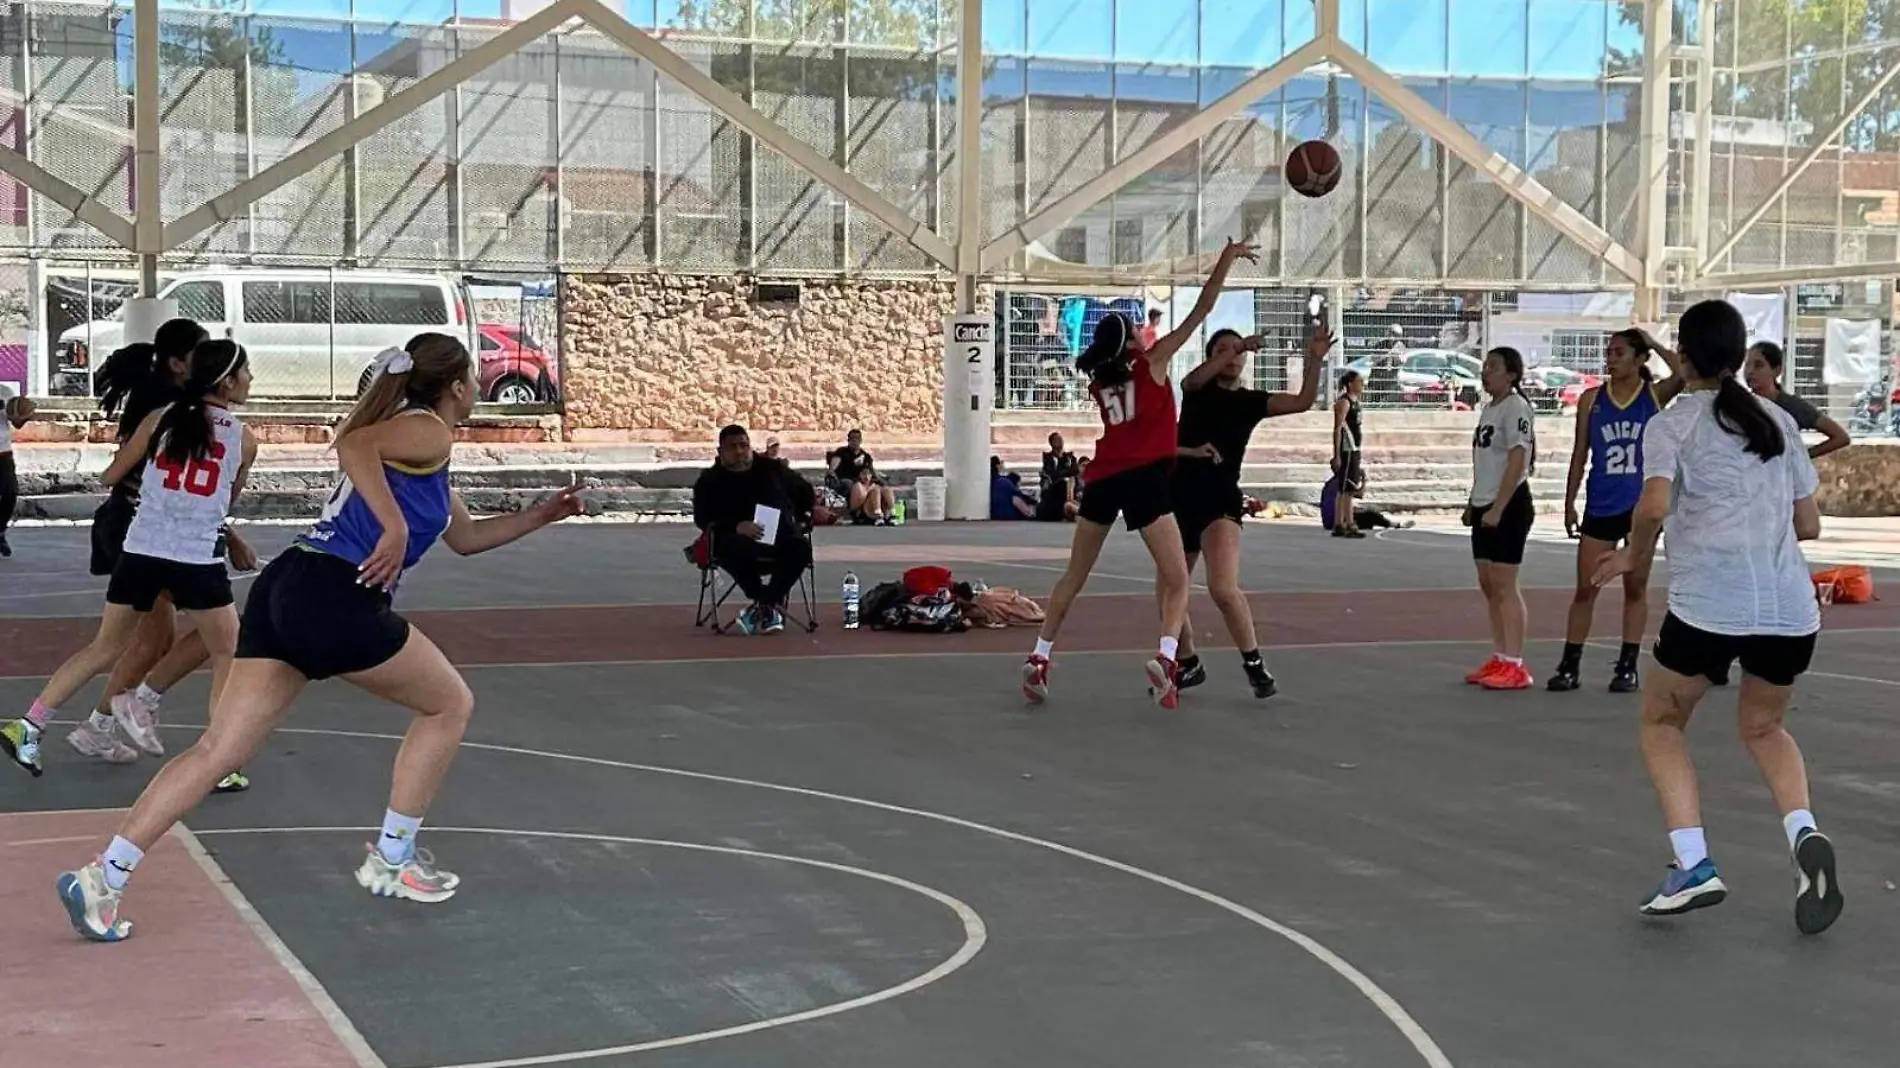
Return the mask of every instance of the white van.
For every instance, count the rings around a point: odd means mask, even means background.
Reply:
[[[200,322],[213,337],[232,337],[248,349],[254,378],[253,393],[260,398],[354,398],[367,382],[368,369],[377,351],[404,344],[417,333],[434,330],[460,338],[473,349],[474,327],[462,282],[437,274],[376,271],[219,268],[180,274],[162,287],[158,296],[175,301],[180,315]],[[124,344],[122,312],[112,317],[70,329],[59,336],[57,361],[68,374],[100,366],[107,355]]]

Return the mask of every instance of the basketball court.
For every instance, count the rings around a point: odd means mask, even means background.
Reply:
[[[1045,597],[1063,563],[1066,527],[997,524],[824,531],[819,542],[820,631],[739,639],[696,631],[684,526],[571,525],[477,559],[432,556],[401,596],[412,617],[464,667],[479,700],[475,725],[425,828],[425,842],[465,883],[455,899],[433,907],[368,897],[350,878],[379,817],[404,714],[337,682],[312,687],[254,765],[249,793],[209,798],[143,865],[124,908],[135,937],[118,947],[79,941],[52,895],[53,878],[98,850],[157,765],[107,766],[80,760],[51,732],[44,778],[0,774],[0,890],[10,904],[5,1062],[423,1068],[557,1064],[717,1066],[1510,1065],[1889,1063],[1900,943],[1899,743],[1893,730],[1895,601],[1829,608],[1815,673],[1803,680],[1791,722],[1809,757],[1818,816],[1839,844],[1849,911],[1829,934],[1804,940],[1791,923],[1793,879],[1777,818],[1731,728],[1733,691],[1715,691],[1694,734],[1712,843],[1732,892],[1723,907],[1664,922],[1635,913],[1669,856],[1634,740],[1635,699],[1606,694],[1615,605],[1606,598],[1581,692],[1492,694],[1459,683],[1486,650],[1484,617],[1457,534],[1412,529],[1357,543],[1330,539],[1309,522],[1249,523],[1246,573],[1281,696],[1252,700],[1224,634],[1207,637],[1211,681],[1166,713],[1145,699],[1140,664],[1152,641],[1151,567],[1135,538],[1117,535],[1058,647],[1051,703],[1032,714],[1016,690],[1028,630],[923,637],[838,627],[838,584],[849,567],[869,586],[922,562]],[[0,703],[20,709],[95,620],[104,581],[81,574],[83,529],[21,531],[0,612]],[[1573,564],[1556,545],[1525,565],[1539,677],[1550,669]],[[184,748],[204,721],[204,675],[168,698],[166,745]],[[294,531],[265,528],[259,549],[277,549]],[[1221,626],[1200,597],[1198,633]]]

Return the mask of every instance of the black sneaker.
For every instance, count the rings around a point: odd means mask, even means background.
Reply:
[[[1263,662],[1250,664],[1244,663],[1243,665],[1255,697],[1261,699],[1272,697],[1277,693],[1277,685],[1275,680],[1265,667]]]
[[[11,557],[12,553],[9,543],[4,533],[0,533],[0,557]]]
[[[1837,920],[1844,907],[1844,898],[1838,883],[1835,854],[1830,840],[1816,829],[1811,828],[1801,831],[1793,852],[1799,875],[1795,915],[1797,926],[1802,933],[1811,935],[1823,932]]]
[[[1560,665],[1556,672],[1547,682],[1547,689],[1552,692],[1568,692],[1577,690],[1580,686],[1580,678],[1578,668],[1567,665]]]
[[[1634,693],[1640,691],[1640,680],[1637,670],[1634,666],[1618,665],[1613,678],[1609,685],[1609,691],[1618,694]]]
[[[1197,655],[1179,664],[1179,673],[1176,683],[1176,690],[1183,690],[1201,685],[1207,681],[1207,675],[1204,665]]]

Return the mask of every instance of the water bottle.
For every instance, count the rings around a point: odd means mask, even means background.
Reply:
[[[859,598],[860,594],[859,581],[854,572],[847,572],[843,580],[842,594],[845,629],[859,629]]]
[[[906,520],[906,506],[904,501],[900,499],[894,502],[893,520],[896,525],[903,525]]]

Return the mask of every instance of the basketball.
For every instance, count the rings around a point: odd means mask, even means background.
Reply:
[[[1284,170],[1286,183],[1295,191],[1309,198],[1324,197],[1337,186],[1343,170],[1339,153],[1324,140],[1308,140],[1294,147],[1287,158]]]

